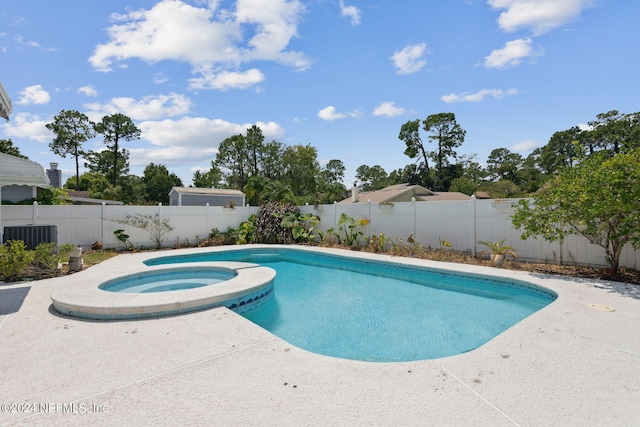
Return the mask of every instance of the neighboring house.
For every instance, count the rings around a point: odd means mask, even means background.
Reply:
[[[12,112],[12,102],[9,96],[0,81],[0,116],[8,121],[9,117]]]
[[[204,188],[190,187],[173,187],[169,194],[171,206],[204,206],[208,203],[211,206],[244,206],[245,202],[245,194],[239,190],[227,189]]]
[[[477,191],[473,194],[476,196],[476,199],[492,199],[488,192],[484,191]]]
[[[2,201],[19,202],[26,199],[36,198],[38,193],[38,188],[48,188],[50,184],[47,176],[43,167],[37,163],[29,160],[18,157],[0,153],[0,243],[4,243],[4,228],[2,224]]]
[[[74,205],[102,205],[103,203],[106,205],[124,205],[124,203],[120,201],[91,198],[89,191],[68,191],[68,197]]]
[[[455,192],[435,192],[427,189],[419,185],[401,184],[386,187],[380,190],[359,192],[355,186],[352,190],[352,196],[337,203],[342,204],[365,204],[369,202],[377,203],[410,202],[414,197],[416,201],[439,201],[462,200],[468,200],[471,198],[463,193]]]
[[[50,184],[49,179],[43,167],[39,164],[30,160],[2,153],[0,153],[0,201],[20,202],[24,200],[36,198],[38,195],[38,188],[48,188]]]

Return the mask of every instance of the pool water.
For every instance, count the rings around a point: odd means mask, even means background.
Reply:
[[[150,264],[212,260],[254,262],[276,269],[275,298],[259,307],[242,315],[293,345],[319,354],[355,360],[388,362],[430,359],[463,353],[475,349],[555,299],[554,294],[521,282],[452,274],[428,269],[284,249],[276,250],[248,250],[217,252],[152,260]]]
[[[191,289],[211,285],[225,281],[235,277],[235,273],[231,271],[217,270],[190,270],[186,271],[181,270],[177,271],[150,273],[141,273],[122,278],[109,281],[101,285],[100,289],[111,292],[130,293],[143,293],[162,292]]]

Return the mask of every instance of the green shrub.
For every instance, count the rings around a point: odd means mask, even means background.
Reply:
[[[0,246],[0,272],[4,278],[5,281],[18,281],[25,273],[27,268],[34,258],[34,253],[26,249],[25,243],[21,240],[11,240]]]
[[[72,250],[73,249],[77,246],[71,243],[67,243],[58,247],[58,253],[60,261],[65,262],[69,260],[70,254]]]
[[[39,266],[43,268],[52,269],[57,269],[60,261],[60,256],[54,243],[50,243],[42,242],[36,246],[33,252],[34,258],[34,263]]]

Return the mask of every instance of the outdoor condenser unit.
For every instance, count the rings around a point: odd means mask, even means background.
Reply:
[[[11,240],[23,240],[27,249],[32,250],[41,243],[53,243],[57,245],[57,225],[37,225],[29,224],[31,225],[11,226],[4,227],[3,243],[6,243]]]

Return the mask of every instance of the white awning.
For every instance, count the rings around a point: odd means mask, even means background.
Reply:
[[[25,159],[1,153],[0,154],[0,186],[17,185],[35,186],[43,188],[48,188],[50,184],[49,179],[43,167],[38,163]]]
[[[0,81],[0,117],[4,118],[9,121],[9,117],[12,111],[12,102],[9,96]]]

